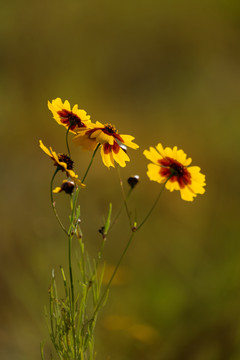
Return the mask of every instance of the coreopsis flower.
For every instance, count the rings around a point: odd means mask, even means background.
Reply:
[[[43,144],[41,140],[40,139],[39,143],[42,150],[54,161],[54,165],[58,167],[60,171],[65,171],[67,175],[68,176],[73,180],[75,184],[81,187],[85,187],[85,185],[78,179],[78,175],[73,171],[73,162],[67,155],[63,154],[58,154],[52,150],[51,146],[50,150]]]
[[[200,171],[200,167],[196,166],[189,166],[193,160],[187,157],[183,150],[178,150],[177,145],[172,149],[168,147],[164,148],[160,143],[155,148],[151,147],[143,152],[146,158],[153,162],[149,164],[147,174],[150,180],[160,183],[166,182],[165,186],[169,191],[179,190],[182,199],[188,201],[193,201],[194,197],[205,192],[204,186],[206,185],[205,180],[205,176]]]
[[[72,194],[74,189],[75,185],[74,181],[67,180],[63,180],[61,187],[56,187],[53,191],[53,193],[59,193],[63,191],[67,194]]]
[[[114,168],[114,161],[116,161],[120,166],[125,167],[127,161],[131,161],[123,147],[124,146],[136,149],[139,147],[137,144],[133,143],[134,137],[130,135],[125,135],[119,134],[115,127],[110,124],[106,124],[104,125],[97,121],[93,128],[85,129],[80,129],[77,134],[73,139],[76,145],[80,145],[83,149],[88,150],[94,150],[98,144],[101,144],[101,155],[104,165],[108,167],[113,166]]]
[[[52,100],[52,102],[48,101],[48,107],[57,123],[64,126],[68,129],[69,127],[69,131],[76,133],[76,131],[82,128],[87,128],[91,123],[89,114],[88,116],[85,110],[78,109],[78,104],[74,105],[72,109],[71,108],[69,101],[67,100],[63,103],[61,99],[59,98],[54,99],[56,100]]]

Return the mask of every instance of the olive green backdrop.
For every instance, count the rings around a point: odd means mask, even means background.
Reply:
[[[124,182],[131,174],[140,174],[141,180],[132,197],[131,205],[140,221],[159,192],[159,184],[150,182],[146,175],[147,160],[142,155],[143,150],[160,142],[165,146],[178,146],[193,158],[193,165],[199,165],[207,180],[206,194],[198,196],[192,204],[182,201],[179,194],[165,191],[151,218],[137,235],[126,257],[118,279],[111,290],[107,306],[102,310],[96,331],[97,360],[240,360],[240,238],[239,234],[240,52],[240,2],[232,0],[184,1],[141,0],[137,1],[89,0],[22,1],[2,2],[0,28],[1,154],[1,201],[0,282],[0,358],[6,360],[25,360],[40,359],[39,342],[46,339],[47,354],[50,348],[47,329],[44,317],[44,305],[48,303],[48,289],[52,267],[59,278],[59,264],[66,267],[67,249],[66,240],[52,213],[49,196],[49,185],[53,170],[52,164],[38,146],[39,139],[59,152],[65,151],[64,128],[57,125],[47,107],[47,101],[58,97],[69,100],[72,105],[77,103],[91,115],[93,121],[114,123],[121,133],[132,134],[140,146],[139,151],[129,150],[131,161],[122,171]],[[82,223],[86,246],[91,256],[96,256],[100,242],[99,228],[111,200],[116,212],[121,202],[121,194],[116,170],[104,167],[98,154],[88,177],[87,188],[81,195]],[[124,213],[105,245],[109,272],[118,258],[127,240],[128,232],[126,217]],[[76,171],[81,177],[92,155],[73,147]],[[68,203],[61,193],[57,199],[62,217],[67,219]]]

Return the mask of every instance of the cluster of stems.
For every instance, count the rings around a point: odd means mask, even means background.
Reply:
[[[81,189],[76,187],[74,192],[70,196],[70,204],[71,212],[69,218],[69,224],[68,228],[65,227],[58,214],[53,196],[53,184],[55,177],[60,169],[57,167],[50,184],[50,188],[51,204],[55,215],[68,241],[68,273],[66,277],[64,270],[61,266],[60,268],[64,293],[59,296],[54,269],[52,272],[52,277],[49,289],[49,308],[46,313],[50,336],[53,345],[55,350],[55,355],[61,360],[92,360],[96,358],[94,346],[94,330],[98,314],[101,308],[105,303],[108,295],[110,286],[135,235],[146,222],[155,207],[164,188],[165,182],[162,186],[160,192],[152,206],[145,217],[139,225],[136,223],[136,219],[132,219],[131,213],[128,207],[128,201],[134,187],[132,185],[126,195],[119,171],[120,186],[122,190],[123,200],[122,205],[112,220],[112,205],[110,202],[108,212],[105,223],[99,231],[102,236],[102,243],[96,259],[90,259],[85,249],[81,228],[80,213],[80,207],[78,204],[78,196]],[[128,218],[130,232],[129,237],[110,278],[106,286],[102,290],[104,271],[104,266],[99,266],[101,262],[104,248],[108,233],[113,227],[124,207]],[[77,270],[74,274],[72,263],[72,249],[73,239],[77,239],[78,249]],[[101,145],[98,145],[94,151],[88,167],[81,181],[85,182],[97,151]],[[66,134],[67,151],[70,157],[70,151],[68,143],[69,128]],[[45,359],[43,343],[41,345],[41,360]],[[51,352],[50,359],[54,359],[54,355]]]

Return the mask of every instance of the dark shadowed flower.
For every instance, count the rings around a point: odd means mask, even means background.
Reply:
[[[74,190],[75,186],[75,185],[74,181],[67,180],[63,180],[61,187],[56,187],[53,191],[53,193],[59,193],[63,191],[67,194],[72,194]]]
[[[75,184],[81,187],[85,187],[78,178],[78,176],[73,170],[73,162],[67,155],[63,154],[58,154],[51,149],[53,148],[48,149],[42,142],[41,140],[39,141],[41,149],[54,161],[54,165],[58,167],[60,171],[65,171],[67,175],[68,176],[73,180]]]

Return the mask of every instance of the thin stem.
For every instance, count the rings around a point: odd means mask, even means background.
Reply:
[[[72,326],[73,334],[74,352],[74,358],[76,359],[76,345],[75,326],[75,306],[74,287],[73,282],[72,263],[72,255],[71,257],[72,249],[72,235],[70,234],[69,233],[68,250],[69,270],[70,283],[71,289],[71,308]]]
[[[73,309],[74,309],[74,291],[73,282],[72,265],[71,255],[72,249],[72,237],[73,236],[69,235],[68,248],[68,252],[69,268],[69,272],[71,288],[71,297]]]
[[[101,260],[104,249],[105,244],[106,240],[106,238],[104,238],[102,242],[100,250],[97,257],[97,261],[96,259],[94,270],[91,277],[89,281],[90,282],[94,281],[94,280],[96,277],[97,272],[100,260]]]
[[[73,200],[71,198],[71,206],[72,210],[71,214],[71,218],[70,222],[71,222],[69,229],[70,230],[66,233],[69,235],[72,229],[73,225],[74,216],[76,209],[77,201],[79,193],[79,192],[81,188],[79,187],[76,191]],[[92,164],[97,151],[100,145],[101,144],[98,144],[93,154],[87,169],[83,177],[82,182],[84,182]]]
[[[142,222],[137,228],[133,230],[133,229],[130,237],[122,253],[116,266],[108,283],[101,298],[100,299],[95,309],[92,319],[93,322],[100,307],[104,300],[113,280],[125,255],[133,239],[135,232],[141,228],[147,220],[151,214],[157,204],[158,201],[163,191],[165,185],[171,176],[167,178],[167,179],[163,184],[158,196],[150,210]],[[126,199],[124,193],[124,202],[126,205]]]
[[[68,140],[69,131],[72,125],[70,123],[70,125],[67,130],[66,135],[66,144],[69,158],[70,157],[71,157],[70,153],[70,149],[69,145]]]
[[[56,171],[55,171],[51,180],[50,187],[50,192],[51,204],[55,215],[63,231],[68,235],[68,233],[61,221],[57,212],[54,200],[53,199],[53,182],[55,177],[57,173],[60,169],[57,167]]]
[[[123,182],[121,178],[119,166],[118,168],[118,172],[120,183],[120,185],[121,189],[124,202],[124,205],[126,210],[127,216],[129,221],[130,229],[132,229],[131,218],[130,212],[128,208],[127,201],[128,196],[129,196],[132,189],[131,188],[128,194],[127,198],[126,198],[123,186]]]
[[[93,162],[95,156],[97,151],[99,148],[101,144],[99,143],[95,149],[94,151],[91,159],[87,169],[83,177],[82,182],[82,183],[84,182],[89,171]]]
[[[106,296],[107,293],[116,274],[123,259],[132,241],[134,236],[134,232],[132,232],[130,237],[122,253],[116,266],[108,283],[104,291],[102,296],[99,301],[95,309],[92,319],[92,321],[94,321],[97,313]]]
[[[170,175],[164,183],[163,183],[160,191],[157,197],[149,211],[143,220],[140,224],[135,230],[136,231],[138,231],[145,223],[148,219],[152,212],[156,206],[162,193],[167,182],[169,180],[171,176]]]
[[[120,207],[118,212],[115,216],[112,222],[111,223],[110,228],[109,226],[109,231],[110,231],[116,222],[120,215],[122,211],[122,209],[125,204],[129,198],[131,194],[133,189],[131,188],[130,188],[128,193],[124,200],[123,201]]]

